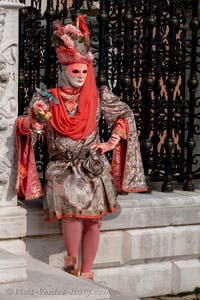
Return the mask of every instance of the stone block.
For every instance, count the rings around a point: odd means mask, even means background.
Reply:
[[[122,231],[109,231],[107,232],[101,232],[100,237],[100,241],[98,249],[96,258],[94,262],[94,267],[102,267],[109,266],[120,265],[122,257]]]
[[[172,267],[172,263],[170,262],[162,262],[158,263],[154,263],[144,264],[132,266],[128,267],[130,268],[132,282],[131,287],[134,284],[136,290],[136,294],[139,298],[155,296],[160,295],[170,294],[171,292],[171,287]]]
[[[195,287],[199,287],[200,285],[200,261],[197,259],[191,259],[193,260],[178,261],[174,261],[173,266],[172,290],[173,293],[185,292],[194,290]]]
[[[182,226],[174,227],[172,231],[171,256],[199,255],[200,251],[200,225],[194,225],[190,226]]]
[[[126,263],[135,260],[140,260],[158,258],[167,257],[171,256],[171,226],[166,228],[160,228],[144,229],[128,230],[123,233],[123,261]]]
[[[67,273],[52,267],[39,261],[34,259],[28,255],[27,258],[27,262],[28,276],[27,281],[19,282],[14,282],[0,285],[0,300],[67,300],[71,300],[92,299],[90,300],[110,299],[110,292],[108,288],[100,286],[95,282],[90,280],[81,279],[80,277],[74,277]]]
[[[0,249],[0,283],[6,283],[14,281],[22,281],[27,279],[26,268],[26,260],[24,257],[17,255],[13,254],[2,249]]]
[[[65,252],[65,248],[63,238],[61,235],[47,235],[49,236],[37,237],[27,237],[24,239],[27,249],[27,250],[32,257],[39,260],[52,266],[58,267],[62,267],[63,265],[64,260],[63,259],[66,254]]]
[[[152,192],[152,194],[144,194],[134,193],[126,195],[121,195],[118,197],[119,209],[116,213],[107,215],[103,220],[101,231],[132,229],[155,227],[159,227],[176,225],[198,224],[200,217],[200,198],[198,192],[188,192],[188,198],[186,193],[181,195],[181,191],[176,191],[170,195],[159,192]],[[48,222],[44,222],[42,206],[41,202],[35,201],[29,201],[24,206],[27,211],[28,218],[27,231],[28,236],[34,235],[55,234],[61,233],[61,226],[60,221]]]
[[[131,261],[148,259],[167,258],[179,256],[186,256],[197,255],[199,254],[200,236],[200,225],[190,225],[188,226],[173,226],[157,228],[136,229],[124,231],[123,236],[123,262],[126,263]]]
[[[61,233],[61,221],[57,220],[53,222],[45,222],[44,219],[44,213],[42,207],[42,201],[40,200],[31,200],[26,203],[25,204],[24,208],[26,209],[27,213],[27,236],[42,235],[57,234]]]
[[[27,225],[26,210],[21,207],[17,206],[12,206],[14,207],[1,207],[0,210],[0,239],[6,239],[13,238],[22,237],[26,235]]]
[[[121,266],[121,267],[94,269],[94,279],[97,284],[100,284],[106,286],[110,288],[118,291],[122,293],[131,293],[135,296],[135,285],[131,283],[130,273],[130,269],[125,266]]]
[[[17,282],[18,282],[22,281],[27,280],[27,276],[26,269],[25,267],[18,267],[14,268],[15,267],[8,269],[8,268],[1,270],[0,268],[0,285],[4,283]]]
[[[183,193],[180,191],[175,190],[174,192],[169,195],[167,193],[157,192],[152,192],[152,194],[144,194],[134,193],[126,195],[120,195],[118,198],[119,210],[114,214],[108,215],[103,219],[102,230],[125,229],[141,228],[156,227],[176,225],[198,224],[200,217],[200,202],[199,191]]]
[[[27,250],[33,257],[51,265],[52,266],[60,268],[63,266],[64,258],[66,254],[64,243],[62,235],[48,235],[50,236],[38,237],[28,237],[24,239],[27,247]],[[119,265],[121,263],[122,251],[122,231],[117,231],[115,232],[102,232],[100,236],[100,241],[96,258],[94,264],[94,268],[98,267],[111,266]]]
[[[102,231],[100,237],[100,241],[96,258],[94,264],[94,268],[98,268],[121,265],[123,264],[141,262],[145,260],[156,260],[179,256],[189,256],[193,255],[197,256],[199,252],[200,234],[200,226],[192,226],[165,227],[159,228],[136,229],[123,231]],[[59,268],[63,266],[64,256],[66,253],[63,238],[61,234],[55,235],[47,235],[39,237],[27,237],[24,239],[28,250],[32,256],[46,263]]]
[[[14,254],[19,255],[25,256],[26,252],[26,247],[24,241],[23,241],[19,239],[12,239],[10,240],[0,240],[0,249],[2,249],[9,252]]]
[[[171,286],[172,266],[172,262],[163,262],[159,263],[155,263],[136,265],[132,265],[113,268],[96,269],[94,270],[95,278],[96,282],[107,286],[111,288],[119,291],[123,293],[128,293],[140,298],[167,294],[171,293]]]

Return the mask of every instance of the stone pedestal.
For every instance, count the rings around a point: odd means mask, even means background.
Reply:
[[[18,254],[25,254],[25,247],[23,242],[19,239],[26,234],[26,211],[22,208],[17,206],[17,198],[15,190],[16,173],[15,152],[16,154],[15,137],[15,123],[18,111],[18,21],[19,23],[18,14],[19,8],[24,6],[17,0],[0,1],[0,217],[0,251],[3,251],[4,255],[4,263],[0,278],[0,283],[4,282],[8,282],[18,279],[11,273],[16,271],[16,265],[18,269],[18,278],[24,279],[26,278],[24,260]],[[23,260],[23,267],[19,266]],[[13,255],[9,253],[10,251]]]
[[[0,66],[1,64],[0,73],[0,134],[1,138],[0,145],[0,207],[5,206],[17,206],[17,199],[15,191],[15,169],[14,165],[15,145],[15,123],[17,115],[18,105],[18,9],[21,5],[16,1],[1,1],[0,4]]]

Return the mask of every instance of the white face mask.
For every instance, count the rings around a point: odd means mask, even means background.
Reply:
[[[62,65],[62,77],[63,85],[68,88],[81,88],[84,84],[87,74],[87,64],[83,63],[72,63],[74,64],[66,65]]]

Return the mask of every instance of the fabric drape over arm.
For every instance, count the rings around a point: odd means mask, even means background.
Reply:
[[[140,145],[138,139],[137,130],[133,113],[127,104],[123,102],[109,90],[109,88],[103,85],[100,89],[100,96],[101,110],[105,120],[111,130],[114,128],[118,120],[122,119],[124,124],[126,125],[126,133],[127,139],[122,138],[118,144],[113,151],[112,162],[112,174],[114,178],[118,192],[139,192],[147,190],[145,178],[143,168],[140,150]]]
[[[24,200],[28,200],[37,199],[43,196],[43,192],[41,184],[38,175],[36,166],[33,146],[36,133],[30,129],[30,119],[28,115],[18,117],[16,124],[16,132],[17,154],[17,162],[18,168],[17,172],[16,189],[17,195]],[[34,102],[34,95],[32,100]]]

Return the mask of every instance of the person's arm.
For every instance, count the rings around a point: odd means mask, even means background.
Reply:
[[[127,134],[126,125],[124,121],[124,119],[118,119],[114,128],[112,131],[112,132],[111,136],[107,142],[96,144],[91,148],[94,149],[100,153],[100,154],[104,154],[106,152],[111,151],[116,147],[120,140],[121,139],[127,140]]]
[[[101,110],[105,120],[108,125],[111,132],[111,137],[108,142],[100,144],[98,146],[99,151],[105,153],[106,151],[113,150],[111,168],[111,172],[115,182],[118,192],[139,192],[147,190],[145,178],[143,168],[141,155],[140,150],[140,145],[138,139],[137,129],[133,113],[128,105],[120,100],[120,98],[116,96],[106,87],[102,87],[100,90],[100,96]]]
[[[125,121],[126,116],[130,116],[132,113],[128,105],[121,101],[120,101],[119,97],[115,96],[107,87],[102,87],[100,90],[100,96],[101,110],[104,117],[109,127],[112,128],[112,132],[111,136],[108,141],[103,143],[95,144],[92,148],[96,150],[101,154],[103,154],[106,152],[113,150],[118,144],[120,140],[121,139],[122,139],[126,140],[128,135],[127,134],[127,125]]]
[[[18,133],[21,135],[25,135],[29,134],[31,130],[40,131],[40,132],[43,131],[44,128],[44,124],[37,122],[37,120],[30,115],[26,115],[24,116],[20,116],[17,121]]]
[[[37,93],[35,93],[32,98],[29,107],[23,116],[21,116],[17,119],[17,123],[18,133],[21,135],[25,135],[29,134],[31,130],[38,132],[44,132],[44,128],[45,122],[49,120],[51,116],[52,115],[48,112],[48,108],[47,103],[45,103],[44,97],[41,96]]]

